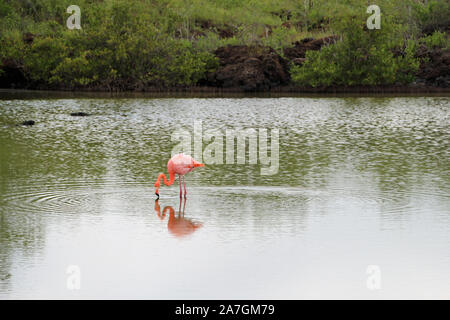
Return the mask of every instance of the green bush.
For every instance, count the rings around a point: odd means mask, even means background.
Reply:
[[[273,29],[271,34],[268,38],[263,39],[262,44],[273,48],[278,54],[283,55],[283,49],[287,43],[292,43],[295,38],[297,34],[296,30],[293,28],[289,29],[281,26]]]
[[[450,42],[447,35],[444,33],[439,31],[435,31],[430,35],[419,39],[419,43],[420,43],[430,48],[436,47],[443,48],[449,48],[450,46]]]
[[[6,17],[13,12],[13,8],[7,3],[3,0],[0,0],[0,16],[2,19]]]
[[[23,62],[25,75],[32,81],[39,83],[49,84],[52,72],[64,58],[68,54],[68,49],[63,39],[47,37],[43,38],[39,38],[35,39],[31,47],[26,49],[24,55]]]
[[[439,30],[442,31],[446,31],[450,25],[450,1],[446,0],[428,0],[425,5],[419,2],[415,3],[414,7],[419,23],[421,29],[423,33],[427,34],[431,34],[435,31]]]
[[[82,30],[68,30],[53,20],[45,21],[33,27],[33,31],[39,30],[41,34],[35,34],[32,44],[26,44],[22,39],[23,35],[20,31],[0,33],[0,58],[6,59],[14,58],[18,65],[22,65],[25,76],[35,84],[39,86],[75,88],[90,87],[100,87],[112,90],[128,90],[150,85],[159,86],[194,85],[208,72],[217,67],[217,60],[212,53],[195,47],[192,42],[167,36],[167,25],[150,23],[155,18],[153,8],[148,9],[146,3],[138,1],[130,3],[126,1],[116,0],[104,5],[97,4],[93,9],[82,10]],[[50,17],[56,13],[50,9],[51,1],[42,0],[29,10],[35,10],[37,19]]]
[[[8,60],[10,59],[14,61],[19,65],[23,59],[24,53],[26,47],[24,42],[22,38],[23,36],[21,32],[13,29],[0,33],[0,61],[4,60]]]
[[[414,57],[415,47],[412,41],[403,44],[403,49],[394,56],[393,50],[400,45],[395,36],[395,26],[385,22],[380,30],[367,30],[361,21],[365,20],[355,18],[345,21],[342,28],[343,40],[331,45],[323,47],[320,51],[308,51],[305,63],[301,66],[291,66],[291,80],[300,85],[311,86],[315,87],[319,86],[342,85],[350,86],[355,85],[372,85],[406,83],[413,81],[415,72],[419,66],[419,62]]]
[[[190,42],[186,41],[172,40],[164,46],[158,48],[158,50],[154,51],[149,62],[152,67],[145,77],[146,82],[153,84],[163,84],[164,86],[181,85],[194,85],[204,76],[206,72],[213,71],[218,65],[218,60],[213,54],[206,52],[196,51]]]

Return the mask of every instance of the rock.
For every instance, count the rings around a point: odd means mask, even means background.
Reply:
[[[292,27],[292,23],[288,21],[284,22],[280,25],[283,27],[287,29],[291,29]]]
[[[262,66],[264,73],[266,77],[269,81],[271,86],[277,86],[283,84],[287,84],[290,79],[289,75],[287,62],[279,56],[276,52],[273,51],[268,54],[264,55],[261,60],[262,62]]]
[[[0,88],[16,89],[21,88],[25,88],[27,85],[27,81],[24,75],[21,67],[12,59],[6,59],[0,62],[0,69],[4,71],[0,76]]]
[[[276,11],[271,12],[271,14],[278,17],[283,20],[290,20],[292,17],[292,12],[290,10],[284,9],[280,9],[282,10]]]
[[[21,122],[23,123],[18,124],[18,126],[31,126],[35,125],[35,121],[33,120],[28,120],[26,121]]]
[[[288,63],[272,49],[268,47],[258,46],[230,46],[220,48],[215,51],[215,55],[219,58],[220,66],[217,71],[212,74],[208,75],[206,82],[211,85],[227,88],[238,87],[245,91],[261,91],[268,90],[273,87],[289,83]]]
[[[416,55],[421,61],[420,65],[419,70],[416,74],[417,78],[423,81],[428,85],[446,88],[450,88],[450,49],[443,50],[440,48],[429,48],[423,45],[418,48]]]
[[[240,88],[245,91],[264,91],[282,85],[288,84],[290,80],[289,73],[289,61],[297,65],[302,65],[305,60],[306,51],[311,50],[319,50],[322,46],[333,43],[338,39],[337,35],[319,39],[307,38],[295,43],[294,47],[285,49],[284,52],[286,59],[277,54],[272,48],[263,46],[228,46],[219,48],[215,51],[215,55],[219,58],[220,66],[214,74],[210,74],[199,84],[228,88]]]
[[[23,41],[29,45],[31,45],[33,43],[35,35],[29,32],[28,32],[23,35]]]
[[[450,88],[450,75],[446,75],[448,76],[441,76],[436,78],[435,81],[435,85],[439,87],[446,88]]]
[[[291,61],[291,62],[296,65],[300,66],[304,64],[302,63],[304,63],[306,59],[304,58],[296,58]]]
[[[309,37],[302,39],[300,42],[304,44],[315,40],[313,39],[315,38]]]
[[[291,61],[297,58],[306,58],[306,51],[311,50],[319,50],[325,45],[333,44],[338,40],[338,36],[331,36],[319,39],[307,38],[300,41],[296,41],[293,47],[287,48],[284,49],[284,54],[287,59]]]
[[[236,32],[232,27],[226,26],[222,28],[217,28],[217,29],[219,33],[219,37],[223,39],[226,38],[230,38],[234,36]]]
[[[71,116],[80,117],[89,116],[90,114],[83,112],[75,112],[70,114]]]
[[[214,22],[210,20],[199,20],[198,22],[197,20],[197,25],[203,30],[207,30],[218,33],[220,38],[228,38],[232,37],[236,34],[238,30],[237,28],[227,24],[220,25],[214,24]],[[205,33],[202,34],[205,35]]]

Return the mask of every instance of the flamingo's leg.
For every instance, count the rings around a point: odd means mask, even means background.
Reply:
[[[179,218],[181,214],[181,205],[183,200],[182,199],[182,198],[180,194],[180,201],[178,214]]]
[[[181,175],[179,175],[179,179],[180,193],[180,200],[182,197],[182,192],[181,179]]]
[[[186,193],[185,179],[183,175],[183,179],[184,191],[184,197],[186,200],[186,196],[187,192]]]

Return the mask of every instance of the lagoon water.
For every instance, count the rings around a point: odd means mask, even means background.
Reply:
[[[219,299],[388,298],[450,298],[450,99],[446,97],[303,97],[172,98],[30,97],[16,95],[0,98],[0,299],[56,298]],[[211,129],[224,133],[228,129],[279,129],[279,168],[275,175],[261,175],[261,164],[207,164],[186,176],[188,199],[180,206],[178,181],[171,187],[162,186],[160,199],[156,204],[153,185],[158,174],[164,171],[176,142],[170,138],[180,128],[192,133],[195,121],[200,121],[204,132]],[[36,120],[34,127],[15,126],[24,120]],[[72,117],[70,113],[80,111],[90,113],[89,117]]]

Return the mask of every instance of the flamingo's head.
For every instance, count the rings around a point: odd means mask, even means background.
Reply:
[[[157,196],[157,200],[159,199],[159,195],[160,181],[157,181],[154,185],[155,189],[155,193]]]
[[[193,164],[194,168],[200,167],[204,167],[206,165],[195,160],[193,160]]]

